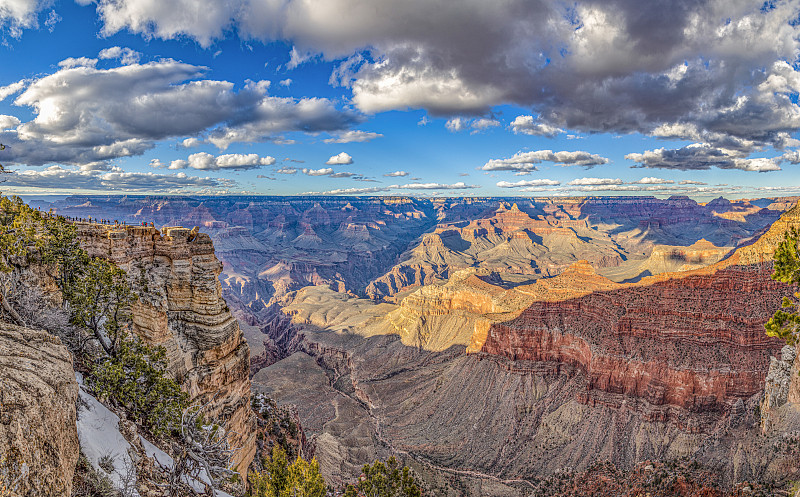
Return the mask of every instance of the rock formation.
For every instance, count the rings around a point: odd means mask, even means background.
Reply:
[[[71,355],[58,339],[46,332],[0,323],[0,495],[6,489],[19,495],[62,496],[71,494],[73,476],[79,455],[79,445],[76,424],[76,400],[78,396],[78,385],[74,375]]]
[[[576,261],[557,276],[511,286],[490,269],[470,268],[450,273],[449,278],[397,295],[397,304],[377,303],[313,287],[287,294],[283,309],[295,323],[273,333],[273,343],[283,343],[288,356],[256,374],[253,386],[284,402],[295,404],[327,477],[343,479],[366,460],[387,453],[395,453],[428,477],[470,495],[528,495],[530,478],[548,475],[566,466],[582,471],[598,460],[606,459],[627,470],[642,460],[693,457],[710,467],[727,485],[746,479],[786,478],[792,455],[774,449],[781,436],[775,429],[765,439],[758,436],[759,417],[755,413],[772,355],[778,354],[783,343],[764,334],[763,324],[792,289],[771,279],[771,255],[787,226],[800,225],[794,208],[763,234],[718,262],[697,269],[646,276],[625,284],[600,275],[588,261]],[[699,242],[684,255],[719,258],[719,246]],[[800,419],[787,414],[786,402],[778,418],[783,431],[800,428]],[[693,202],[684,202],[691,213]]]
[[[250,407],[249,349],[238,324],[221,295],[219,276],[223,266],[215,257],[213,244],[209,236],[203,233],[192,234],[191,230],[184,228],[165,228],[163,233],[153,227],[120,227],[78,223],[78,239],[90,255],[107,258],[125,269],[134,288],[140,297],[132,309],[133,330],[149,344],[165,347],[171,373],[189,394],[192,402],[202,404],[210,403],[209,414],[232,434],[232,445],[241,448],[234,457],[239,470],[246,471],[255,451],[254,417]]]

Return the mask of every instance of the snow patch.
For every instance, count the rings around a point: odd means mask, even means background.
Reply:
[[[135,465],[129,453],[130,445],[122,435],[119,429],[119,417],[100,403],[97,399],[87,392],[81,375],[76,372],[76,378],[80,386],[80,397],[81,403],[77,414],[77,428],[81,450],[93,467],[99,474],[108,476],[115,487],[126,495],[139,497],[136,487],[136,476]],[[108,464],[103,464],[104,468],[100,465],[101,459],[110,460],[114,470],[108,471]]]

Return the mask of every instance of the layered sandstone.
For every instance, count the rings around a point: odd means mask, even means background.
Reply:
[[[576,366],[586,375],[586,390],[577,397],[582,402],[619,404],[627,397],[643,399],[653,406],[672,405],[691,411],[707,411],[731,406],[739,399],[746,399],[761,390],[770,358],[780,350],[781,342],[765,335],[763,324],[773,313],[783,296],[792,293],[787,287],[770,279],[771,269],[748,266],[737,266],[718,271],[712,276],[693,276],[645,285],[591,294],[583,297],[554,302],[535,302],[516,319],[492,327],[481,350],[485,353],[504,356],[514,360],[549,361]]]
[[[62,496],[71,494],[72,480],[79,454],[79,445],[76,424],[76,400],[78,396],[78,385],[74,375],[71,355],[58,339],[46,332],[0,323],[0,495],[4,488],[19,495]]]
[[[132,308],[133,331],[149,344],[165,347],[170,371],[195,404],[209,404],[209,416],[232,434],[232,445],[239,448],[234,459],[240,471],[246,471],[254,455],[255,447],[254,417],[250,407],[249,350],[239,325],[221,295],[220,274],[223,266],[215,257],[213,244],[209,236],[182,228],[164,228],[163,232],[149,227],[117,227],[78,223],[78,239],[90,255],[107,258],[125,270],[139,298]]]

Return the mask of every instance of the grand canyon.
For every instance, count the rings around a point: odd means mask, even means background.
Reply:
[[[148,288],[167,286],[166,297],[148,296],[134,311],[134,324],[148,340],[168,344],[172,363],[191,392],[223,391],[219,409],[237,434],[241,460],[250,461],[255,447],[252,415],[242,410],[250,395],[265,395],[297,413],[305,453],[315,456],[327,481],[340,485],[357,478],[362,464],[394,456],[413,469],[433,495],[528,495],[565,468],[580,473],[603,461],[628,472],[644,462],[695,460],[725,489],[747,482],[784,483],[797,477],[796,452],[789,441],[800,432],[800,383],[795,349],[764,333],[764,325],[793,287],[771,280],[773,253],[787,231],[800,225],[797,197],[699,203],[686,197],[482,198],[186,198],[73,196],[62,200],[31,199],[31,206],[71,218],[107,218],[132,225],[119,237],[119,228],[85,225],[78,233],[93,253],[105,254],[131,272],[145,260],[147,274],[157,275]],[[197,292],[212,292],[203,301],[228,303],[197,308]],[[186,241],[194,226],[211,236]],[[158,335],[169,330],[187,330],[185,338]],[[185,226],[166,230],[164,243],[155,226]],[[192,269],[178,270],[181,257],[192,262]],[[179,319],[196,326],[158,325]],[[208,256],[212,241],[221,268]],[[247,338],[249,360],[237,335]],[[222,302],[213,292],[216,273]]]

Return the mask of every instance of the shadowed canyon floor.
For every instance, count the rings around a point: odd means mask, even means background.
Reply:
[[[773,356],[781,356],[781,342],[764,336],[763,326],[789,288],[770,280],[772,252],[788,226],[800,225],[796,209],[778,218],[790,199],[729,202],[721,198],[703,205],[686,198],[472,199],[209,198],[177,199],[91,197],[42,205],[66,215],[89,215],[166,224],[199,225],[212,236],[224,266],[220,280],[253,352],[252,387],[286,404],[296,404],[308,440],[326,476],[336,482],[351,479],[365,462],[397,453],[443,495],[527,495],[539,480],[567,466],[582,472],[601,459],[628,471],[641,461],[693,457],[714,471],[725,485],[744,480],[798,479],[793,456],[780,448],[785,434],[800,430],[796,379],[768,406],[769,422],[765,424],[761,393]]]

